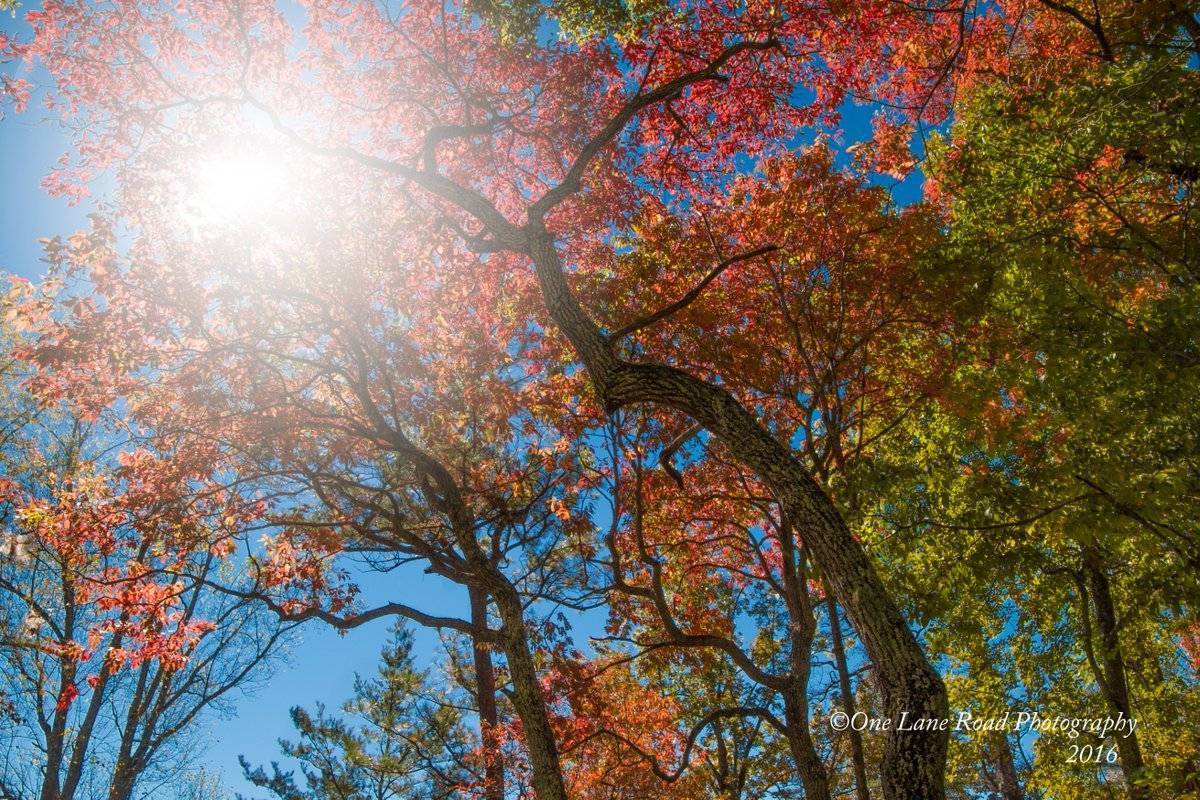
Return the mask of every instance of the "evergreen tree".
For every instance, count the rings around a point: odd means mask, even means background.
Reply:
[[[285,771],[274,761],[269,773],[239,757],[246,779],[280,800],[427,800],[451,797],[470,778],[461,766],[470,744],[458,710],[441,701],[426,672],[414,667],[412,633],[399,623],[392,627],[392,640],[383,648],[377,676],[369,679],[356,676],[353,697],[342,706],[342,715],[328,713],[324,705],[318,702],[314,712],[298,706],[291,709],[292,721],[299,735],[299,741],[280,740],[280,747],[285,757],[299,762],[302,781],[298,781],[293,771]]]

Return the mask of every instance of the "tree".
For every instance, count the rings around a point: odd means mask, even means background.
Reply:
[[[734,72],[737,104],[723,104],[718,139],[671,167],[676,190],[706,194],[687,169],[693,159],[718,158],[727,146],[758,152],[747,124],[787,125],[803,114],[785,102],[802,61],[789,56],[787,42],[796,42],[821,21],[803,13],[793,18],[775,18],[765,10],[740,17],[703,9],[657,31],[668,47],[647,50],[634,43],[625,48],[631,72],[616,71],[603,43],[587,47],[493,48],[488,35],[446,9],[430,6],[399,21],[364,7],[347,18],[319,5],[312,12],[313,53],[338,62],[341,44],[366,42],[348,21],[357,14],[382,37],[392,30],[398,58],[416,56],[448,35],[473,52],[495,58],[493,72],[527,75],[525,87],[505,86],[484,103],[489,113],[467,108],[468,127],[449,117],[413,134],[421,164],[348,149],[344,144],[318,141],[293,128],[290,113],[246,84],[232,86],[237,97],[229,110],[247,104],[263,109],[304,158],[344,157],[387,182],[392,175],[412,182],[422,195],[411,208],[446,230],[483,230],[445,241],[459,259],[468,254],[461,246],[493,252],[493,264],[516,267],[514,256],[533,265],[546,311],[570,342],[601,404],[609,409],[655,402],[690,416],[733,449],[737,457],[769,484],[790,518],[809,529],[808,545],[857,626],[877,668],[887,673],[881,683],[891,712],[941,713],[945,704],[940,683],[859,546],[828,499],[795,456],[724,388],[664,364],[627,361],[581,308],[568,287],[556,241],[563,211],[591,174],[602,176],[583,204],[608,197],[668,153],[677,123],[707,115],[705,97],[723,68]],[[513,139],[515,162],[500,168],[557,177],[523,191],[516,171],[490,184],[494,188],[513,186],[491,197],[438,171],[439,145],[469,148],[455,157],[457,171],[479,156],[491,162],[492,144],[473,152],[463,134]],[[897,791],[939,791],[942,736],[919,734],[903,747],[893,740],[885,764]],[[194,22],[245,33],[234,37],[251,49],[221,56],[221,64],[251,63],[271,50],[267,41],[288,26],[270,10],[263,8]],[[635,116],[648,134],[658,125],[661,146],[648,148],[642,165],[617,181],[591,169],[595,157],[609,148]],[[60,47],[76,36],[39,37],[39,57],[65,78],[75,57]],[[437,92],[455,91],[443,77],[460,71],[465,62],[432,64],[427,84]],[[102,62],[148,64],[144,54],[114,60],[118,38],[104,39]],[[637,72],[645,72],[638,92],[611,91]],[[512,223],[500,208],[524,206],[529,223]],[[121,112],[114,117],[100,104],[88,110],[120,125],[133,120]],[[182,42],[173,23],[162,43],[169,52]],[[194,79],[213,66],[209,52],[194,62]],[[153,114],[163,97],[129,98]],[[225,79],[212,75],[216,82],[200,91],[225,96]],[[153,95],[182,88],[152,77]],[[570,245],[591,246],[589,231],[579,231]],[[526,136],[517,116],[534,121],[535,137]],[[359,120],[349,112],[341,118],[346,132]],[[594,110],[573,120],[568,115],[587,105]],[[323,101],[335,100],[341,89],[334,83]],[[275,81],[292,67],[278,61]],[[133,84],[113,74],[112,86]],[[531,59],[516,70],[509,59]],[[541,196],[531,203],[521,200],[524,193]],[[738,38],[726,47],[722,41],[728,33]],[[552,771],[554,759],[548,755],[543,766]],[[156,121],[145,132],[161,131]]]
[[[918,584],[930,620],[955,630],[945,648],[987,673],[1003,659],[1001,690],[1089,713],[1132,716],[1173,729],[1196,701],[1194,671],[1181,664],[1181,639],[1195,613],[1195,496],[1197,421],[1190,398],[1196,376],[1194,197],[1196,142],[1186,129],[1195,113],[1193,73],[1182,67],[1195,48],[1184,27],[1156,35],[1159,46],[1102,33],[1111,51],[1071,84],[1048,82],[1034,64],[1019,65],[1008,80],[977,89],[963,100],[955,126],[934,148],[933,178],[948,215],[949,252],[974,287],[959,298],[962,357],[954,381],[935,409],[923,412],[896,461],[911,465],[903,481],[910,511],[901,525],[921,533],[897,546],[932,569]],[[1120,775],[1107,776],[1134,797],[1171,796],[1196,781],[1188,735],[1144,746],[1150,727],[1113,739]],[[1094,770],[1065,768],[1055,742],[1039,740],[1030,783],[1073,794],[1097,791]],[[977,587],[984,609],[941,594],[948,574]],[[993,625],[981,641],[979,619],[1008,621],[1020,634],[1008,643]],[[949,566],[939,555],[952,546],[967,558]]]
[[[208,514],[182,507],[167,489],[173,476],[143,452],[120,460],[111,454],[124,443],[104,421],[89,421],[66,406],[38,407],[20,387],[29,370],[6,354],[1,375],[6,424],[0,448],[0,517],[7,529],[0,558],[0,670],[4,674],[6,708],[13,724],[6,726],[3,789],[6,797],[34,800],[130,800],[155,781],[172,780],[190,768],[197,726],[223,709],[223,698],[235,689],[247,689],[264,675],[285,628],[247,602],[209,591],[204,580],[223,568],[198,537],[199,553],[187,544],[187,526],[206,526]],[[33,288],[17,282],[4,307],[9,311],[45,300]],[[156,491],[148,493],[146,482],[153,476]]]
[[[763,161],[762,174],[733,189],[739,200],[730,213],[705,215],[697,231],[681,232],[676,221],[661,216],[634,227],[636,235],[613,272],[632,285],[662,286],[665,295],[685,293],[669,284],[713,283],[652,327],[617,332],[638,337],[638,347],[672,348],[680,363],[705,364],[765,420],[780,439],[795,443],[800,457],[851,523],[862,524],[853,473],[936,384],[946,362],[938,338],[949,326],[933,281],[915,281],[921,249],[937,241],[933,217],[920,208],[901,213],[888,206],[882,189],[868,187],[864,178],[834,169],[831,149],[820,143],[792,157]],[[810,731],[811,656],[821,595],[808,585],[818,577],[804,528],[786,517],[771,489],[740,468],[723,446],[683,419],[664,426],[651,419],[638,422],[631,453],[610,457],[628,473],[613,514],[616,535],[609,544],[616,588],[631,600],[613,606],[618,615],[644,628],[632,637],[637,647],[718,647],[772,698],[810,797],[828,797],[830,776]],[[776,243],[722,263],[706,276],[699,273],[692,248],[712,246],[704,234],[716,230],[744,231]],[[716,340],[704,333],[725,319],[733,297],[746,304],[747,326]],[[738,641],[742,628],[755,631],[755,642]],[[866,793],[866,773],[858,769],[858,791]],[[856,731],[851,733],[851,750],[862,750]],[[911,352],[923,353],[919,364],[908,359]],[[630,290],[618,284],[616,297]],[[633,554],[623,566],[621,552]],[[773,359],[756,358],[765,349]]]
[[[271,775],[240,758],[247,780],[282,800],[390,800],[452,797],[470,783],[459,765],[470,745],[459,711],[439,696],[439,689],[414,665],[412,635],[402,624],[394,624],[391,641],[383,648],[377,678],[356,677],[353,697],[342,706],[343,717],[328,714],[321,704],[314,713],[295,706],[290,713],[300,741],[279,741],[284,757],[298,761],[305,782],[298,786],[292,772],[285,772],[273,761]]]

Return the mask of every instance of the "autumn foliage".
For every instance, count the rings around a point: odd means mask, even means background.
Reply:
[[[86,420],[120,419],[120,455],[70,477],[0,481],[14,563],[33,546],[88,566],[78,596],[104,612],[93,627],[107,670],[181,666],[217,623],[186,612],[187,591],[204,584],[292,621],[316,620],[345,630],[392,615],[460,637],[456,676],[479,728],[445,791],[497,800],[528,790],[536,798],[876,796],[1171,796],[1197,787],[1194,741],[1197,534],[1195,496],[1200,421],[1187,397],[1196,380],[1196,10],[1187,4],[1015,2],[952,5],[893,2],[533,3],[206,2],[98,4],[52,0],[26,12],[29,35],[0,39],[0,62],[35,66],[48,82],[37,96],[73,144],[45,181],[50,192],[95,207],[90,230],[46,241],[46,283],[15,283],[5,304],[24,392]],[[944,717],[966,707],[1000,712],[1018,698],[1073,713],[1139,716],[1147,727],[1097,770],[1066,762],[1063,741],[928,732],[867,734],[829,726],[834,712]],[[433,613],[415,596],[368,597],[363,576],[415,565],[464,597],[460,614]],[[4,77],[3,91],[17,112],[35,89],[25,78]]]

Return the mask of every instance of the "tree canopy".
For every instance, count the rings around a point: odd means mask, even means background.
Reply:
[[[113,670],[153,661],[176,671],[222,623],[174,616],[185,592],[202,587],[292,621],[352,628],[386,616],[442,630],[462,716],[444,719],[410,698],[427,690],[401,639],[385,654],[380,683],[360,683],[358,713],[376,733],[321,714],[295,713],[306,783],[248,768],[250,780],[282,797],[377,796],[382,773],[423,774],[422,793],[502,798],[803,797],[1178,797],[1197,790],[1198,437],[1197,84],[1200,27],[1194,3],[1115,0],[970,3],[839,2],[287,2],[98,3],[56,0],[26,12],[30,35],[0,40],[0,63],[35,65],[46,84],[14,71],[0,85],[15,110],[37,98],[73,145],[45,181],[50,192],[95,206],[90,230],[46,241],[47,283],[15,283],[8,301],[25,392],[87,420],[117,418],[138,436],[117,461],[125,516],[63,535],[80,489],[35,501],[4,483],[28,537],[72,553],[138,553],[104,601],[133,634]],[[1103,735],[906,725],[902,721],[998,718],[1021,709],[1053,718],[1137,720]],[[436,611],[399,581],[384,599],[364,590],[364,575],[416,568],[458,590],[459,612]],[[421,766],[388,762],[397,737],[421,751]],[[576,631],[599,610],[607,625],[586,640]],[[838,723],[863,718],[892,722],[870,731]],[[461,771],[434,768],[451,750]]]

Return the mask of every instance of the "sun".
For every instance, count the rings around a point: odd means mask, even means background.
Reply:
[[[243,147],[215,147],[194,160],[185,182],[185,214],[194,227],[218,228],[242,227],[285,217],[294,200],[299,183],[299,176],[295,167],[282,153],[262,147]]]

